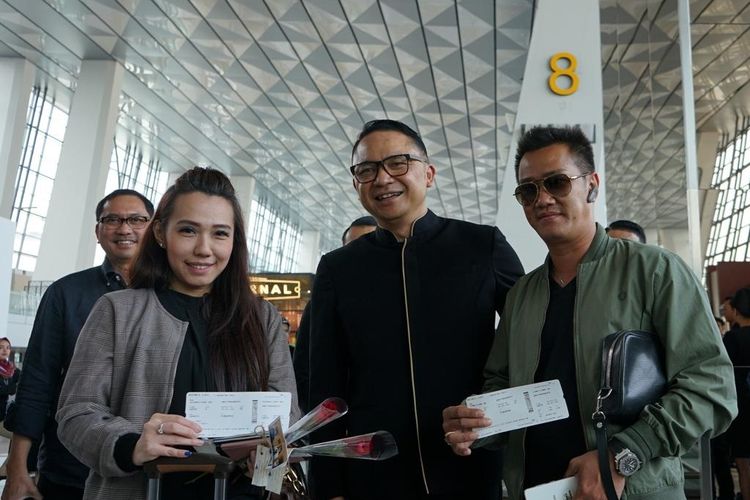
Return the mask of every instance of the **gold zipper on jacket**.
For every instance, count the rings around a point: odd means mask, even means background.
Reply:
[[[405,250],[409,238],[405,238],[403,244],[401,254],[402,280],[405,304],[406,322],[409,356],[411,381],[417,440],[419,461],[420,461],[420,468],[426,492],[429,496],[429,489],[424,464],[421,447],[421,442],[417,404],[416,390],[413,359],[409,311],[406,280],[405,261]],[[413,225],[412,227],[412,235],[413,233]]]

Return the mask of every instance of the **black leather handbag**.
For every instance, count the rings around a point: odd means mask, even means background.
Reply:
[[[653,333],[636,330],[623,330],[606,336],[602,342],[602,366],[600,388],[597,398],[595,411],[592,418],[596,434],[600,471],[606,494],[609,500],[617,500],[609,466],[606,429],[607,421],[627,426],[635,422],[645,406],[659,399],[667,390],[667,384],[663,348],[657,336]]]

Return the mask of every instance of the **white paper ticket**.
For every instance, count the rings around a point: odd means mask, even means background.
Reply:
[[[574,476],[526,489],[524,493],[526,500],[569,500],[573,498],[576,492],[578,483],[577,478]]]
[[[559,380],[551,380],[468,397],[465,402],[468,407],[481,409],[492,422],[490,427],[473,429],[481,438],[504,432],[563,419],[569,416],[566,404]]]
[[[291,404],[291,392],[270,392],[188,392],[186,398],[186,418],[200,424],[202,428],[201,437],[225,437],[253,433],[258,426],[266,427],[276,418],[280,416],[283,430],[288,429]]]

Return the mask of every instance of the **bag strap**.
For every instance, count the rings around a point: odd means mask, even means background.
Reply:
[[[609,464],[609,451],[607,447],[606,420],[605,414],[601,411],[596,411],[592,416],[596,437],[600,474],[606,496],[608,500],[619,500],[616,493]]]

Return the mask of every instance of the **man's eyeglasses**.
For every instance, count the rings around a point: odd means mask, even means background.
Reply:
[[[132,229],[139,229],[144,227],[149,222],[150,218],[145,216],[137,216],[121,217],[114,215],[108,215],[100,218],[98,222],[109,228],[119,228],[123,223],[127,223]]]
[[[561,198],[566,196],[572,191],[572,181],[579,178],[583,178],[594,172],[587,172],[576,176],[571,176],[561,173],[551,175],[542,179],[523,183],[518,185],[514,191],[514,195],[518,202],[524,207],[528,207],[534,204],[538,198],[540,187],[544,189],[547,193],[556,198]]]
[[[350,169],[351,173],[359,183],[368,183],[374,181],[377,176],[379,168],[383,168],[391,177],[396,177],[405,175],[408,171],[411,161],[417,161],[427,163],[427,160],[407,154],[400,154],[391,156],[379,161],[367,161],[351,166]]]

